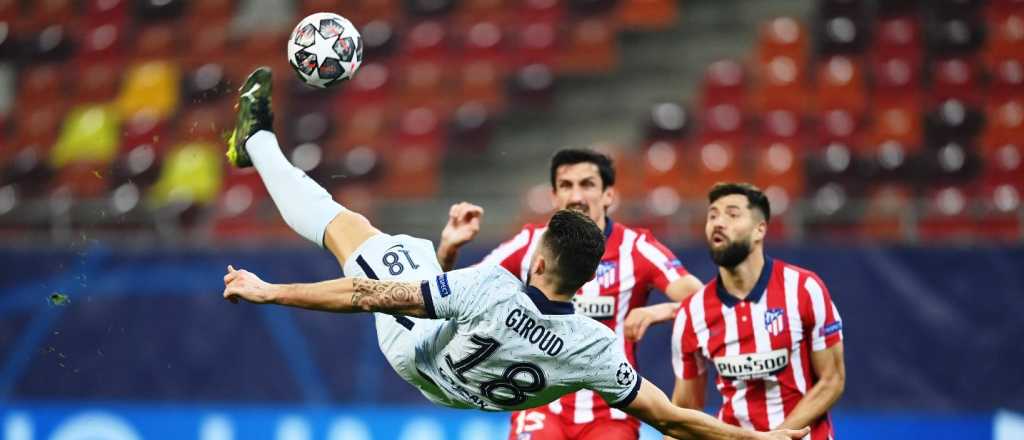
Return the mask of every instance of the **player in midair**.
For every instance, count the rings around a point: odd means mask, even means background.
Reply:
[[[332,251],[349,277],[316,283],[283,285],[266,283],[251,273],[228,266],[223,298],[344,313],[373,311],[381,349],[396,372],[433,402],[450,407],[503,411],[529,408],[552,401],[563,394],[581,389],[593,389],[609,402],[675,438],[729,438],[772,439],[801,438],[807,430],[759,433],[727,425],[699,411],[676,408],[659,389],[635,374],[613,333],[597,322],[573,313],[570,297],[594,273],[604,245],[603,234],[589,218],[573,211],[560,211],[553,216],[530,266],[531,279],[527,286],[500,266],[486,265],[445,273],[441,271],[431,242],[407,236],[382,234],[364,217],[337,204],[324,189],[286,161],[272,132],[270,97],[271,72],[260,67],[242,85],[235,130],[228,142],[227,157],[234,166],[255,166],[286,223],[305,238]]]
[[[611,159],[605,155],[588,149],[561,149],[552,156],[549,169],[552,200],[557,209],[570,209],[586,214],[604,231],[606,246],[594,278],[583,285],[573,298],[579,313],[595,319],[615,332],[629,359],[635,365],[636,341],[641,338],[649,325],[660,322],[671,322],[681,301],[699,289],[703,283],[685,269],[679,259],[647,230],[612,221],[607,212],[617,197],[615,189],[616,171]],[[516,412],[511,417],[509,440],[528,434],[532,440],[636,440],[639,436],[639,421],[620,410],[609,406],[600,396],[588,390],[581,390],[544,406]],[[453,268],[458,249],[473,239],[479,229],[483,212],[481,207],[465,202],[452,205],[438,248],[438,257],[446,271]],[[547,225],[532,223],[488,254],[481,263],[500,265],[526,282],[532,255]],[[652,289],[660,289],[673,301],[645,307]]]

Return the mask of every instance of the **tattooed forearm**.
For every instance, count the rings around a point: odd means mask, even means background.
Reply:
[[[370,280],[361,278],[352,278],[354,291],[351,297],[351,306],[356,309],[371,312],[378,312],[416,316],[426,316],[424,301],[418,283]]]

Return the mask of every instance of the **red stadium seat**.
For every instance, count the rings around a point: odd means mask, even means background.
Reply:
[[[759,149],[755,152],[753,173],[751,179],[764,189],[773,188],[790,198],[802,195],[805,188],[804,171],[802,167],[803,158],[799,149],[793,145],[782,142],[776,142]]]
[[[345,109],[357,109],[368,106],[372,107],[383,105],[388,102],[391,97],[394,87],[394,72],[388,65],[374,62],[362,64],[357,74],[340,92],[340,108]]]
[[[140,61],[166,59],[175,56],[179,51],[178,31],[176,27],[168,24],[157,24],[148,26],[140,30],[135,39],[135,55],[134,60]]]
[[[623,0],[618,2],[615,13],[617,21],[625,28],[647,30],[662,30],[667,29],[674,25],[679,19],[679,3],[672,0]]]
[[[66,94],[65,87],[68,83],[65,79],[65,69],[57,63],[34,64],[24,69],[19,76],[18,104],[27,108],[33,107],[63,98]]]
[[[753,93],[753,109],[759,113],[771,108],[791,110],[801,114],[805,113],[809,109],[808,100],[808,94],[803,67],[796,58],[785,56],[778,56],[760,64],[758,74],[758,80]]]
[[[697,192],[701,189],[691,187],[691,182],[686,178],[691,172],[688,162],[684,160],[683,150],[678,144],[665,141],[654,141],[643,150],[641,159],[642,179],[641,188],[648,189],[663,187],[672,188],[681,194],[692,194]],[[634,195],[643,195],[639,192],[634,192]],[[622,163],[616,169],[622,169]]]
[[[798,20],[792,17],[779,17],[768,21],[761,25],[757,45],[757,58],[760,64],[766,64],[779,57],[790,58],[800,70],[806,65],[808,57],[808,39],[806,30]]]
[[[427,61],[437,63],[447,62],[450,57],[449,48],[449,30],[442,22],[434,20],[427,20],[415,24],[406,30],[402,48],[403,56],[410,60],[420,62]]]
[[[439,174],[440,156],[434,149],[417,146],[402,146],[387,154],[384,166],[384,175],[380,180],[375,193],[398,198],[424,198],[434,196],[437,192],[439,185]]]
[[[567,13],[566,1],[561,0],[523,0],[518,11],[518,20],[523,23],[533,23],[537,22],[556,23],[561,22]]]
[[[745,107],[747,80],[743,66],[735,60],[726,59],[716,61],[710,64],[705,71],[701,97],[702,107],[706,110],[717,104],[728,103]]]
[[[450,79],[443,63],[431,61],[420,61],[407,64],[401,72],[401,85],[398,100],[400,106],[406,108],[422,106],[434,106],[446,108],[451,107]]]
[[[990,104],[986,110],[986,124],[982,136],[982,145],[998,145],[1020,141],[1024,136],[1024,100],[1011,98],[1003,101]]]
[[[871,132],[866,140],[870,144],[878,144],[888,141],[895,141],[906,147],[914,149],[921,145],[923,140],[922,125],[923,116],[919,106],[890,106],[875,108]]]
[[[803,122],[800,115],[790,110],[779,109],[777,110],[769,110],[761,115],[761,128],[758,134],[759,140],[758,144],[767,144],[782,141],[790,141],[799,143],[803,134]]]
[[[265,218],[261,218],[260,208],[264,206],[268,198],[268,194],[258,174],[252,169],[240,169],[230,168],[226,174],[221,193],[217,199],[214,211],[214,234],[223,237],[234,237],[259,233],[267,233],[266,229],[280,223],[276,219],[269,221]]]
[[[123,23],[128,19],[130,4],[129,0],[88,0],[84,2],[85,4],[85,13],[87,21],[94,23],[114,22]],[[216,2],[202,2],[203,4]]]
[[[731,104],[721,104],[713,107],[704,112],[702,116],[702,135],[707,138],[723,140],[739,144],[745,141],[746,135],[746,117],[741,108]]]
[[[504,0],[468,0],[461,3],[456,13],[456,18],[459,23],[475,23],[485,21],[491,21],[503,24],[510,19],[508,3]]]
[[[867,107],[867,94],[864,77],[859,59],[843,56],[834,56],[821,61],[818,67],[817,78],[817,104],[819,109],[844,109],[858,115],[863,114]]]
[[[980,82],[981,72],[978,64],[973,59],[962,57],[951,57],[937,60],[933,67],[932,90],[929,94],[933,104],[949,99],[957,99],[972,105],[980,105],[982,100],[983,92]]]
[[[983,145],[981,153],[982,159],[984,162],[985,175],[991,178],[1002,179],[1016,179],[1024,184],[1024,148],[1021,143],[1012,143],[1008,142],[991,145]]]
[[[692,184],[685,187],[691,191],[683,194],[689,197],[703,197],[705,191],[717,182],[728,181],[743,181],[745,177],[740,162],[739,150],[733,145],[725,142],[713,141],[707,141],[700,144],[687,154],[687,162],[697,164],[691,179]]]
[[[489,62],[504,70],[509,63],[506,36],[499,22],[495,21],[477,21],[469,24],[462,32],[462,63],[477,62]]]
[[[395,142],[399,145],[412,146],[438,152],[444,139],[444,131],[447,121],[447,114],[435,107],[422,106],[407,109],[398,115],[398,133]]]
[[[881,56],[876,56],[872,58],[871,68],[874,80],[872,91],[874,104],[884,107],[895,106],[920,105],[922,97],[921,74],[922,68],[921,64],[911,57],[898,55],[889,57]]]
[[[392,129],[393,122],[390,113],[383,106],[355,106],[350,110],[338,113],[339,116],[343,115],[344,119],[340,121],[342,129],[342,138],[339,144],[348,146],[365,145],[386,145],[390,140],[388,136]]]
[[[917,226],[919,239],[925,242],[944,241],[970,241],[976,237],[977,227],[971,215],[968,189],[957,186],[945,186],[930,191],[926,198],[927,206],[923,217]]]
[[[74,94],[74,101],[79,103],[90,102],[106,102],[114,99],[120,85],[120,74],[123,67],[114,62],[94,62],[79,67],[78,73],[77,89]]]
[[[76,162],[63,167],[57,170],[57,174],[51,183],[51,190],[65,189],[74,198],[91,199],[98,198],[107,192],[109,185],[110,168],[108,163],[92,162]]]
[[[984,52],[985,61],[991,70],[997,60],[1019,57],[1024,53],[1024,11],[1016,11],[1012,13],[994,15],[988,18],[988,26],[989,31],[986,46]]]
[[[820,145],[826,145],[832,142],[840,142],[848,144],[859,144],[863,134],[861,128],[863,119],[844,109],[834,109],[822,112],[818,127],[819,131],[816,140],[815,144]]]
[[[462,64],[459,74],[459,81],[457,93],[459,103],[474,102],[480,104],[493,111],[501,110],[505,105],[504,77],[499,66],[495,63],[480,61]]]
[[[1024,53],[1017,58],[1007,58],[996,61],[991,73],[992,79],[989,90],[989,96],[1020,99],[1024,99]]]
[[[874,241],[901,241],[906,235],[912,220],[912,208],[914,201],[913,193],[907,186],[890,184],[879,186],[870,191],[865,208],[865,212],[859,223],[858,236]]]
[[[540,22],[525,23],[517,26],[517,31],[511,33],[515,39],[512,43],[515,47],[514,64],[521,67],[536,64],[555,66],[558,61],[559,49],[557,45],[559,34],[557,23],[540,21]]]
[[[618,64],[618,51],[616,31],[608,20],[597,18],[587,18],[570,25],[567,45],[558,63],[558,67],[561,72],[578,74],[585,73],[605,73],[610,71]]]
[[[125,25],[114,22],[101,22],[86,25],[81,42],[81,48],[79,51],[79,58],[83,61],[89,61],[99,59],[106,60],[122,56],[127,36],[127,30]]]

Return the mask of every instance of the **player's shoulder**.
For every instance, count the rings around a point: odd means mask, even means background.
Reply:
[[[798,274],[800,279],[800,283],[803,284],[807,280],[812,280],[822,286],[825,285],[817,273],[810,269],[778,259],[773,259],[773,264],[777,265],[776,273],[781,273],[785,270],[790,270]]]
[[[709,292],[713,293],[709,286],[711,286],[716,282],[717,277],[710,282],[703,285],[696,291],[681,301],[679,309],[677,312],[677,317],[679,314],[688,315],[692,304],[697,303],[699,304],[704,302],[705,295]]]

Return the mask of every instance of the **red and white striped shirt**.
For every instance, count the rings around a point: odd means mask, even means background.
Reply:
[[[740,300],[728,294],[717,277],[682,303],[673,327],[673,367],[677,378],[690,379],[703,373],[708,362],[718,371],[717,387],[723,398],[723,405],[718,415],[719,419],[730,424],[756,430],[774,429],[782,423],[817,380],[811,367],[810,354],[830,347],[842,341],[842,323],[838,312],[825,285],[814,272],[768,257],[755,287],[745,299]],[[834,437],[831,421],[827,414],[811,425],[810,440],[826,440]]]
[[[577,312],[598,320],[612,329],[623,343],[628,360],[635,366],[635,343],[623,338],[624,322],[629,312],[635,308],[645,306],[652,287],[664,291],[670,283],[689,273],[672,252],[654,238],[648,230],[630,228],[606,219],[605,236],[605,250],[593,280],[583,285],[574,298]],[[526,282],[532,257],[545,230],[546,225],[526,225],[519,234],[496,248],[484,258],[482,264],[496,264],[502,266]],[[617,409],[608,407],[605,401],[590,390],[582,390],[550,403],[547,408],[551,413],[562,416],[567,422],[579,424],[607,418],[639,422]]]

